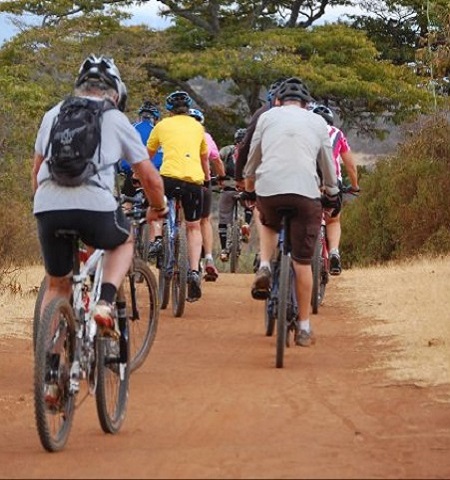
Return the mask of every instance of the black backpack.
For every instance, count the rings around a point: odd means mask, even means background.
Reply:
[[[235,147],[234,145],[229,148],[226,156],[223,160],[225,171],[226,176],[233,178],[234,178],[235,172],[235,163],[234,159]]]
[[[101,117],[105,111],[116,108],[110,100],[97,101],[81,97],[69,97],[63,103],[59,113],[53,123],[45,155],[46,158],[51,146],[51,155],[48,161],[48,167],[52,180],[63,186],[78,186],[84,183],[99,171],[101,138]],[[93,157],[98,146],[98,164],[94,164]]]

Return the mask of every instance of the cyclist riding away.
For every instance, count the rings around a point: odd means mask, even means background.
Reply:
[[[351,192],[357,194],[360,190],[358,183],[357,167],[354,158],[347,140],[343,132],[338,128],[334,126],[334,116],[332,111],[324,105],[317,105],[311,110],[315,113],[321,116],[327,123],[328,131],[332,146],[332,150],[336,173],[340,186],[342,186],[342,181],[341,160],[344,164],[351,183]],[[336,213],[325,217],[330,259],[330,275],[340,275],[342,269],[339,248],[341,233],[341,212]],[[342,190],[340,193],[342,202]]]
[[[213,253],[213,242],[214,238],[213,233],[211,209],[212,203],[212,189],[211,182],[205,182],[203,192],[203,205],[200,223],[201,227],[203,242],[203,247],[205,263],[205,281],[216,281],[219,274],[214,262]],[[205,130],[205,136],[208,147],[208,159],[216,175],[220,178],[225,176],[225,169],[222,161],[220,157],[217,145],[210,133]],[[189,114],[203,125],[205,120],[202,110],[190,108]]]
[[[260,215],[261,224],[260,237],[260,266],[252,286],[252,297],[259,299],[269,298],[271,284],[271,272],[270,263],[275,251],[281,226],[280,208],[294,208],[295,212],[291,218],[290,240],[292,247],[291,254],[296,281],[296,292],[299,304],[299,322],[295,341],[298,346],[311,346],[315,341],[309,318],[312,289],[312,275],[311,262],[321,223],[322,213],[320,182],[317,166],[321,169],[326,198],[325,207],[330,208],[339,208],[339,190],[326,124],[306,108],[307,104],[312,101],[308,88],[299,78],[293,77],[288,79],[280,86],[277,95],[281,105],[264,113],[259,117],[252,140],[248,161],[244,171],[246,189],[245,196],[249,199],[255,198]]]
[[[219,219],[218,224],[219,236],[221,247],[221,251],[220,258],[222,262],[228,262],[230,253],[227,247],[228,243],[228,226],[233,222],[233,214],[234,198],[238,190],[236,186],[235,175],[235,164],[241,143],[245,136],[246,132],[246,128],[238,128],[234,135],[234,144],[223,147],[219,152],[225,167],[226,180],[224,181],[219,201]],[[246,244],[249,240],[250,234],[250,225],[253,215],[253,209],[244,206],[244,223],[241,228],[242,239]]]
[[[166,109],[172,114],[158,122],[151,133],[146,146],[152,159],[160,146],[163,151],[163,161],[160,171],[164,184],[166,194],[168,198],[173,198],[177,187],[181,188],[181,199],[186,225],[190,271],[188,277],[188,301],[192,302],[201,298],[201,280],[199,269],[202,245],[202,236],[200,222],[203,205],[203,186],[205,181],[210,181],[210,173],[208,157],[208,148],[205,137],[205,131],[202,125],[188,114],[192,104],[192,99],[185,91],[175,91],[166,97]]]
[[[146,216],[149,223],[166,214],[167,210],[162,181],[156,169],[149,161],[148,153],[139,136],[123,112],[127,96],[119,71],[111,57],[90,55],[82,64],[75,82],[74,103],[107,104],[111,107],[103,112],[100,135],[104,140],[99,142],[90,162],[96,165],[94,173],[77,186],[66,186],[55,176],[50,162],[56,155],[49,141],[63,101],[45,113],[36,138],[32,180],[34,195],[34,212],[37,222],[39,238],[46,271],[48,287],[44,295],[41,312],[55,296],[62,295],[69,299],[71,293],[72,247],[71,240],[58,235],[60,229],[77,230],[83,242],[92,247],[106,250],[103,281],[101,288],[100,300],[94,309],[93,317],[102,331],[107,334],[116,329],[112,306],[118,289],[129,269],[133,255],[133,241],[129,223],[116,199],[115,193],[115,177],[118,159],[125,158],[139,177],[150,204]]]

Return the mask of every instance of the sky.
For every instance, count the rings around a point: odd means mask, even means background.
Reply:
[[[149,2],[138,7],[133,7],[129,9],[132,14],[132,18],[124,23],[129,25],[140,24],[146,24],[149,28],[156,29],[163,29],[169,25],[168,21],[158,16],[157,13],[161,7],[155,2]],[[0,46],[18,32],[18,29],[11,23],[9,15],[0,12]],[[328,10],[327,14],[321,20],[330,22],[335,21],[341,16],[347,13],[354,13],[357,11],[355,8],[338,7]],[[32,17],[28,17],[24,16],[23,19],[28,22],[32,23]]]

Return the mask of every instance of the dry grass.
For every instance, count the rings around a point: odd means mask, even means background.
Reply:
[[[333,280],[333,290],[340,299],[355,310],[361,318],[368,319],[362,328],[362,334],[378,338],[379,350],[377,354],[378,361],[371,368],[382,368],[395,381],[412,383],[423,386],[450,384],[450,298],[449,294],[450,264],[450,257],[433,260],[421,259],[372,268],[347,270],[339,277]],[[42,267],[35,266],[14,273],[7,279],[0,291],[0,313],[2,320],[0,327],[0,337],[30,338],[34,304],[43,273]]]
[[[386,369],[388,375],[397,381],[408,382],[423,386],[450,384],[450,299],[449,295],[450,257],[436,259],[417,259],[413,261],[397,263],[386,266],[345,271],[335,284],[339,295],[350,301],[353,306],[361,316],[370,318],[369,326],[364,329],[363,333],[379,338],[378,362],[373,367]]]

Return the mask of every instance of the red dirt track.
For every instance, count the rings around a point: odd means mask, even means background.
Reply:
[[[0,478],[169,478],[173,479],[328,478],[450,478],[450,406],[439,399],[440,394],[448,394],[449,387],[420,388],[389,381],[384,370],[372,368],[381,348],[379,339],[362,334],[362,329],[372,320],[356,316],[351,304],[338,297],[332,281],[327,291],[326,302],[312,319],[317,338],[316,346],[310,348],[290,347],[286,352],[284,369],[275,369],[275,337],[264,336],[263,302],[252,301],[249,290],[254,275],[222,274],[217,282],[203,284],[203,299],[193,304],[187,304],[183,318],[173,318],[170,308],[161,312],[156,340],[144,365],[132,375],[127,416],[122,430],[116,436],[104,435],[98,422],[94,398],[88,397],[76,411],[70,438],[63,452],[51,454],[43,450],[35,428],[32,385],[33,359],[31,340],[0,338],[0,375],[2,388],[0,398]]]

